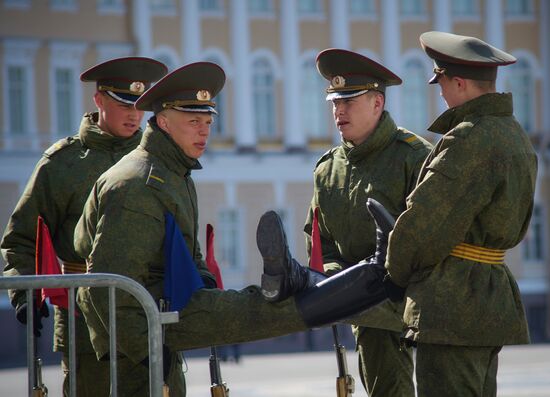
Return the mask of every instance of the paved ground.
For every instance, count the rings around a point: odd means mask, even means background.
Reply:
[[[232,397],[336,397],[335,389],[336,365],[333,352],[309,353],[270,355],[244,356],[239,364],[232,362],[222,363],[221,367],[223,376],[230,388]],[[504,349],[500,356],[500,366],[498,380],[499,390],[498,397],[550,397],[550,345],[534,345],[522,347],[509,347]],[[210,397],[208,358],[192,358],[187,360],[188,397]],[[0,370],[0,396],[24,396],[26,392],[26,369]],[[46,383],[50,390],[50,396],[61,396],[61,380],[59,367],[45,367],[44,375]],[[348,364],[357,384],[355,396],[367,396],[359,380],[356,368],[357,357],[354,352],[348,352]]]

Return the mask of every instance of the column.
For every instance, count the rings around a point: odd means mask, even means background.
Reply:
[[[141,56],[151,56],[152,48],[152,44],[151,23],[149,3],[148,0],[135,0],[133,3],[133,19],[132,24],[134,36],[136,44],[136,55]]]
[[[336,0],[330,0],[329,6],[330,8],[330,22],[331,46],[335,48],[351,49],[350,41],[348,1]],[[341,141],[340,135],[333,122],[331,126],[333,132],[332,133],[334,145],[339,145]]]
[[[542,106],[540,107],[542,111],[542,126],[541,130],[543,135],[541,147],[539,151],[539,158],[545,160],[539,161],[539,171],[536,190],[538,192],[550,183],[550,179],[548,176],[548,160],[543,158],[546,156],[546,148],[550,142],[550,112],[546,111],[550,106],[550,42],[548,38],[550,34],[550,3],[547,1],[540,1],[540,18],[538,22],[540,27],[540,47],[542,72],[543,78],[541,79],[542,87]],[[546,294],[546,306],[550,309],[550,269],[547,265],[546,270],[546,283],[547,287]],[[546,337],[550,336],[550,310],[547,309],[546,322]],[[542,203],[545,203],[544,208],[545,212],[549,210],[548,203],[548,196],[542,198]],[[548,244],[548,237],[546,237],[546,244]]]
[[[331,45],[335,48],[351,49],[350,48],[349,19],[348,5],[348,1],[336,0],[330,0],[330,21]]]
[[[181,41],[182,49],[181,47],[182,60],[184,64],[190,63],[199,60],[201,48],[202,35],[201,32],[201,18],[198,0],[181,0]]]
[[[382,33],[382,63],[396,74],[400,76],[401,67],[400,63],[401,43],[400,18],[397,0],[385,0],[380,3],[381,7]],[[395,121],[399,124],[400,116],[400,100],[399,93],[401,91],[389,88],[386,93],[386,109],[390,111]]]
[[[453,31],[451,4],[450,0],[438,0],[433,3],[434,11],[434,30],[438,31],[449,32]],[[436,99],[438,114],[440,114],[447,110],[447,107],[444,100],[438,95]],[[432,90],[428,91],[432,93]]]
[[[233,0],[230,2],[231,34],[231,46],[234,68],[234,87],[233,91],[234,111],[234,128],[235,138],[237,146],[240,151],[255,151],[256,139],[253,129],[251,116],[253,111],[252,100],[251,77],[251,71],[249,55],[250,47],[250,39],[248,13],[246,0]]]
[[[505,45],[504,22],[504,18],[502,6],[502,0],[487,0],[485,6],[485,29],[486,41],[490,44],[502,50],[506,51]],[[498,92],[502,92],[504,89],[504,77],[503,68],[499,68],[498,72],[501,77],[497,78],[496,88]]]
[[[297,10],[297,3],[293,0],[281,0],[281,39],[283,71],[283,130],[284,142],[285,146],[288,151],[299,151],[304,150],[306,143],[306,138],[301,127],[300,96],[300,37],[299,20]]]

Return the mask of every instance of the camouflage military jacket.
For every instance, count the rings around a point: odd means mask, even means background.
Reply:
[[[415,189],[407,201],[407,209],[398,220],[390,238],[388,256],[386,265],[394,282],[407,287],[404,319],[408,327],[407,336],[419,342],[459,345],[490,346],[525,343],[529,341],[526,321],[517,284],[507,266],[482,263],[449,255],[451,251],[460,242],[488,248],[506,250],[518,244],[526,232],[532,211],[537,167],[536,155],[527,136],[513,116],[511,94],[486,94],[442,114],[430,127],[431,132],[445,133],[425,162]]]
[[[202,276],[214,278],[208,271],[203,260],[198,240],[198,211],[196,191],[190,170],[202,168],[198,161],[187,157],[174,141],[156,125],[156,118],[150,120],[139,147],[101,176],[94,187],[75,232],[75,248],[82,257],[86,257],[90,272],[95,273],[101,272],[125,275],[142,284],[157,301],[162,296],[164,275],[164,261],[163,244],[165,232],[165,213],[170,212],[175,218]],[[119,351],[137,363],[148,356],[147,325],[145,314],[135,299],[125,293],[118,293],[117,298],[117,339]],[[91,340],[98,357],[102,358],[109,352],[108,319],[108,298],[106,289],[96,289],[80,288],[78,301],[90,329]]]
[[[314,192],[305,226],[306,240],[308,255],[311,250],[311,228],[314,208],[319,207],[319,223],[325,272],[332,274],[374,254],[376,242],[374,221],[366,209],[366,198],[374,198],[383,204],[393,216],[397,217],[405,208],[405,198],[414,187],[422,164],[432,146],[427,141],[408,131],[397,127],[389,114],[384,112],[375,130],[364,143],[356,147],[346,143],[330,150],[318,161],[314,174]],[[388,302],[371,310],[360,324],[373,327],[401,331],[403,327],[402,320],[402,308]]]
[[[7,264],[4,270],[4,276],[24,275],[35,274],[35,253],[37,217],[42,216],[50,231],[56,253],[61,260],[76,263],[84,263],[83,259],[73,250],[73,232],[87,197],[94,183],[99,176],[126,154],[137,146],[141,138],[141,130],[130,138],[119,138],[104,133],[97,125],[97,112],[84,115],[77,135],[60,140],[47,150],[37,164],[31,177],[8,223],[2,242],[2,253]],[[61,310],[56,310],[55,323],[54,350],[64,350],[67,346],[66,317]],[[80,350],[92,352],[87,329],[81,316],[77,316],[77,343]],[[26,301],[25,291],[10,291],[11,304],[16,308]]]

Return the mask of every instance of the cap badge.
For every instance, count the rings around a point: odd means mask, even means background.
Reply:
[[[332,88],[337,88],[335,89],[341,88],[345,86],[345,80],[343,76],[342,76],[336,75],[338,76],[334,76],[331,80],[331,84]]]
[[[136,82],[132,82],[130,86],[130,90],[132,93],[136,93],[140,95],[145,91],[145,86],[143,82],[135,81]]]
[[[207,90],[199,90],[196,95],[197,100],[202,101],[207,101],[211,100],[211,95],[209,91]]]
[[[375,83],[373,84],[375,88],[378,88],[379,84],[377,82],[373,82]]]

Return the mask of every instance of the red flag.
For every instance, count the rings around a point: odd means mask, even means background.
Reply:
[[[206,237],[206,247],[207,245],[206,254],[206,263],[209,271],[215,276],[218,289],[224,289],[223,284],[221,273],[217,262],[215,257],[214,248],[214,232],[212,224],[207,224]]]
[[[314,210],[314,214],[313,218],[311,240],[310,266],[311,268],[320,272],[324,274],[323,259],[320,232],[318,222],[318,215],[319,209],[317,206]]]
[[[37,225],[36,250],[36,275],[50,275],[61,274],[59,263],[51,238],[49,230],[42,217],[39,215]],[[46,298],[49,298],[51,304],[56,305],[68,309],[68,294],[66,288],[50,288],[48,289],[42,289],[41,298],[39,302],[39,307],[43,304]]]

